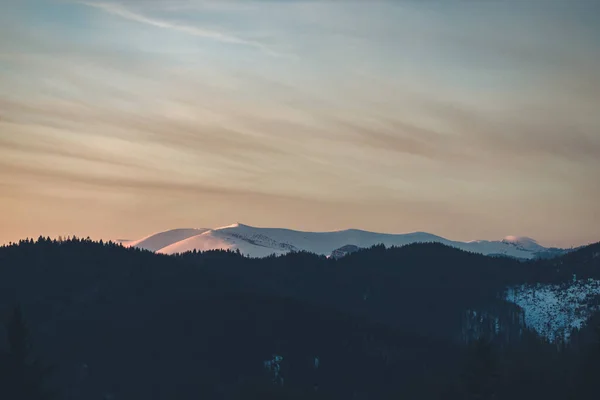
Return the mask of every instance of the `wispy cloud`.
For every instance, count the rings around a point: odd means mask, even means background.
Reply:
[[[224,32],[212,29],[206,29],[149,17],[133,11],[120,4],[114,3],[102,3],[81,1],[79,4],[105,11],[110,14],[129,20],[145,24],[159,28],[172,30],[199,37],[224,43],[248,46],[256,48],[269,55],[274,56],[284,56],[284,54],[276,51],[265,44],[257,41],[249,40]]]
[[[208,226],[229,223],[230,218],[254,223],[324,229],[350,225],[379,230],[430,230],[456,239],[460,228],[465,239],[501,237],[511,232],[549,240],[598,236],[591,216],[598,214],[600,155],[600,85],[600,45],[596,13],[572,6],[587,0],[558,3],[560,10],[539,2],[508,0],[501,2],[379,2],[203,0],[37,0],[44,12],[28,7],[10,7],[0,14],[0,180],[0,209],[41,209],[48,200],[56,205],[56,219],[45,217],[49,224],[69,218],[75,209],[61,204],[74,184],[87,201],[97,192],[105,193],[107,213],[132,212],[131,199],[137,199],[145,218],[116,218],[112,231],[121,233],[125,226],[138,226],[141,235],[158,224],[187,225],[191,217]],[[450,209],[464,211],[459,229]],[[14,217],[13,228],[32,219]],[[356,208],[340,208],[342,201],[357,203]],[[78,210],[83,217],[90,208],[86,203]],[[552,215],[555,227],[548,227],[548,215]],[[7,189],[16,195],[5,201]]]
[[[139,165],[125,160],[119,159],[111,155],[95,154],[93,150],[83,149],[85,150],[67,148],[41,142],[21,142],[4,139],[0,136],[0,146],[4,152],[18,152],[26,155],[37,156],[52,156],[60,158],[74,159],[78,161],[114,165],[122,167],[139,167]]]

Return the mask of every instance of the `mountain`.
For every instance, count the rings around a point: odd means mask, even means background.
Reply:
[[[338,249],[353,245],[358,248],[366,248],[381,244],[390,247],[417,243],[436,242],[467,251],[487,255],[504,256],[522,259],[531,259],[550,254],[557,255],[563,254],[567,250],[557,249],[551,252],[531,238],[509,236],[499,241],[475,241],[467,242],[453,241],[430,233],[420,232],[401,234],[386,234],[353,229],[329,232],[307,232],[278,228],[260,228],[237,223],[232,225],[213,229],[180,229],[159,233],[140,240],[123,243],[127,247],[135,247],[169,255],[195,251],[204,251],[217,249],[239,251],[244,255],[251,257],[263,257],[283,254],[293,251],[305,251],[321,255],[330,256]]]

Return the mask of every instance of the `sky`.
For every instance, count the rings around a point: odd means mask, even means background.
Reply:
[[[364,1],[242,0],[122,0],[112,1],[6,0],[0,7],[0,244],[36,236],[76,235],[107,239],[134,239],[171,228],[210,228],[240,222],[249,225],[323,231],[351,228],[394,233],[425,231],[456,240],[500,239],[507,235],[532,236],[542,244],[565,247],[600,241],[600,3],[594,0]]]

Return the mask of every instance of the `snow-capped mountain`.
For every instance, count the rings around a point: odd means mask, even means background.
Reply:
[[[176,254],[195,250],[202,251],[219,249],[238,250],[244,255],[252,257],[264,257],[274,254],[284,254],[291,251],[306,251],[322,255],[330,256],[335,251],[346,246],[365,248],[380,244],[387,246],[400,246],[413,243],[436,242],[468,251],[488,255],[501,255],[525,259],[535,258],[537,254],[548,250],[532,239],[511,236],[499,241],[480,241],[462,242],[449,240],[429,233],[419,232],[400,234],[379,233],[353,229],[329,232],[307,232],[278,228],[259,228],[237,223],[232,225],[213,229],[179,229],[158,233],[136,241],[123,242],[126,247],[137,247],[164,254]]]

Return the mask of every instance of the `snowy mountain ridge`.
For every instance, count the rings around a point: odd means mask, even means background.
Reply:
[[[483,240],[467,242],[453,241],[427,232],[418,232],[399,234],[378,233],[355,229],[327,232],[306,232],[280,228],[261,228],[238,223],[214,229],[177,229],[158,233],[139,240],[122,242],[123,246],[139,248],[163,254],[177,254],[195,250],[204,251],[221,249],[226,250],[238,250],[243,254],[250,257],[265,257],[271,255],[279,255],[294,251],[306,251],[321,255],[330,256],[337,250],[346,246],[354,246],[358,248],[365,248],[381,244],[387,247],[405,245],[415,243],[436,242],[467,251],[487,255],[501,255],[524,259],[536,258],[536,254],[549,250],[530,238],[510,236],[498,241],[489,241]]]

